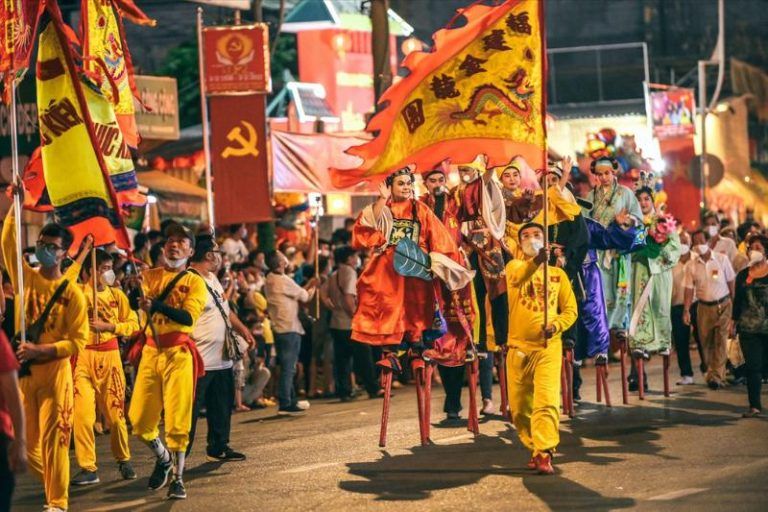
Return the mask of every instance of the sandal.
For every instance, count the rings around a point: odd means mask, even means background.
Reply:
[[[756,409],[751,409],[751,410],[747,412],[742,414],[742,418],[762,418],[763,416],[761,411]]]

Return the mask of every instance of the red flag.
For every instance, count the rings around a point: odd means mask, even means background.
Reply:
[[[9,100],[9,85],[11,80],[23,75],[29,65],[29,58],[34,45],[34,41],[38,23],[44,4],[39,0],[1,0],[0,5],[0,77],[5,85],[4,99]]]

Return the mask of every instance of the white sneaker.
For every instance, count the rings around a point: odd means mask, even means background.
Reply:
[[[488,399],[484,399],[483,402],[483,407],[480,412],[484,415],[492,415],[496,413],[495,407],[492,401]]]
[[[67,512],[66,510],[58,507],[54,507],[46,506],[43,510],[43,512]]]
[[[310,402],[306,400],[299,400],[296,405],[299,409],[304,410],[308,410],[310,407]]]
[[[694,384],[694,380],[693,377],[689,376],[683,376],[681,380],[676,383],[678,385],[690,385]]]

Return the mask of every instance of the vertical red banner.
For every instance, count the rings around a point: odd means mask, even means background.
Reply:
[[[203,30],[203,39],[205,70],[205,90],[208,95],[235,93],[271,93],[271,85],[268,37],[268,28],[266,24],[208,27]]]
[[[210,101],[211,135],[211,152],[215,214],[217,224],[223,225],[247,222],[261,222],[272,218],[271,192],[267,148],[265,103],[267,98],[263,95],[240,95],[236,96],[211,96]]]
[[[695,157],[694,142],[692,137],[679,137],[659,141],[661,153],[668,169],[667,174],[664,178],[664,187],[668,195],[667,201],[669,212],[682,222],[685,228],[689,230],[697,226],[700,218],[700,190],[691,180],[689,174],[689,167],[691,162]]]

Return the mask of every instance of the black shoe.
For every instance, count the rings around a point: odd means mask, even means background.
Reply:
[[[344,403],[350,402],[355,400],[357,397],[356,395],[352,394],[353,395],[342,396],[340,399],[341,402]]]
[[[133,480],[137,479],[137,475],[130,462],[131,461],[124,461],[118,463],[118,468],[122,478],[125,480]]]
[[[159,459],[158,459],[151,475],[149,479],[148,488],[154,491],[159,490],[167,484],[170,473],[172,469],[172,462],[163,462]]]
[[[170,499],[186,499],[187,495],[185,487],[183,481],[179,478],[174,478],[171,482],[168,491],[167,497]]]
[[[214,455],[206,454],[206,460],[210,462],[214,462],[218,461],[222,462],[235,461],[242,461],[246,460],[246,456],[241,453],[233,451],[231,448],[227,448],[225,451],[218,455]]]
[[[634,392],[638,391],[638,381],[636,380],[628,380],[628,391],[630,392]]]
[[[85,486],[99,483],[100,480],[96,471],[90,471],[83,469],[71,480],[71,485],[76,486]]]
[[[709,381],[707,384],[710,389],[712,390],[716,390],[721,389],[725,387],[723,384],[716,381]]]
[[[607,365],[608,363],[608,354],[597,354],[599,355],[595,356],[594,363],[595,366]]]
[[[302,409],[296,405],[292,405],[284,408],[279,408],[278,415],[288,415],[295,416],[302,415],[306,413],[306,409]]]

